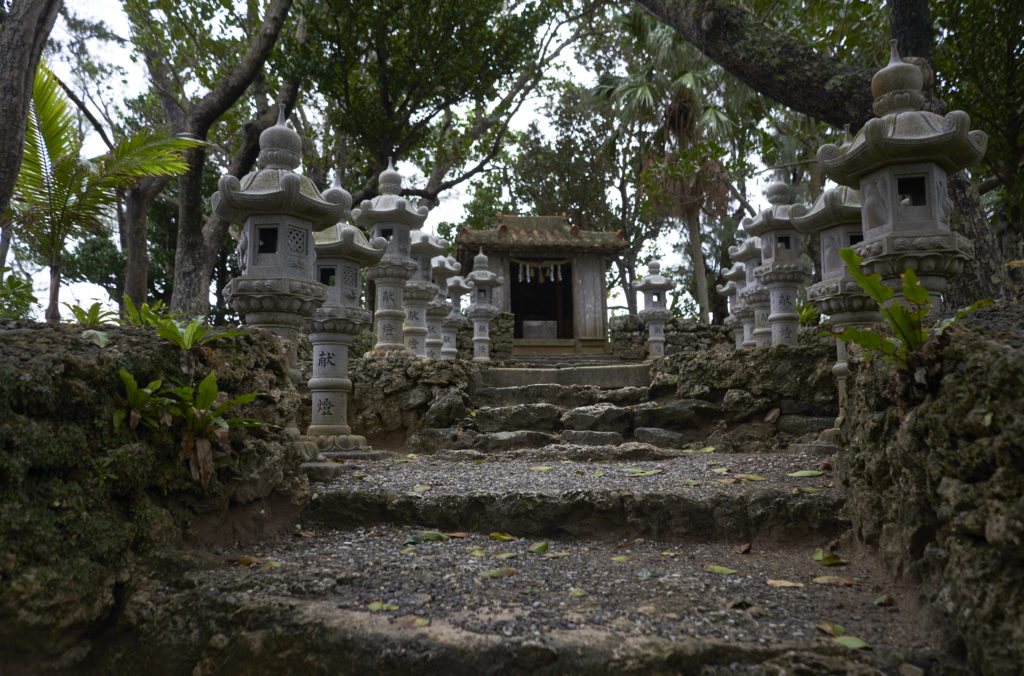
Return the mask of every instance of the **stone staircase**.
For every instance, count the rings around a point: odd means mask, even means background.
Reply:
[[[596,364],[572,368],[541,363],[488,368],[472,394],[471,412],[450,427],[421,429],[403,449],[352,452],[336,459],[337,477],[312,485],[312,500],[294,536],[223,553],[215,560],[188,563],[187,583],[170,583],[157,576],[125,614],[143,649],[128,652],[115,667],[128,674],[158,663],[165,673],[588,674],[957,674],[969,672],[945,655],[913,614],[913,599],[878,576],[869,558],[842,545],[844,497],[821,453],[800,444],[782,454],[779,446],[708,443],[749,425],[736,439],[763,437],[781,421],[802,419],[794,402],[751,417],[750,396],[659,399],[646,364]],[[824,630],[864,641],[871,648],[847,648]],[[830,421],[804,415],[807,433]],[[832,567],[815,560],[817,551],[846,565]]]

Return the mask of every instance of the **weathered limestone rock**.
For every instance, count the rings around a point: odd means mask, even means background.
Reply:
[[[721,413],[718,406],[709,402],[695,399],[686,399],[670,402],[664,405],[646,406],[638,406],[633,409],[635,427],[653,427],[680,431],[703,426],[714,420]]]
[[[629,409],[616,406],[605,402],[572,409],[564,413],[560,419],[564,429],[581,430],[611,431],[627,434],[631,431],[633,424],[633,412]]]
[[[556,431],[559,427],[562,410],[551,403],[532,403],[490,408],[484,408],[477,410],[474,419],[477,429],[482,432],[489,432],[510,431],[528,429],[538,430],[547,432]]]
[[[611,431],[581,430],[563,430],[560,436],[562,441],[566,443],[593,446],[597,445],[616,444],[622,443],[624,440],[622,433]]]
[[[636,427],[634,430],[634,437],[636,441],[664,448],[679,448],[684,443],[682,435],[673,431],[655,427]]]
[[[1020,341],[1023,312],[1019,306],[992,308],[972,315],[972,323],[993,327],[984,333],[973,329],[955,329],[927,343],[921,353],[914,355],[910,375],[877,360],[855,366],[841,431],[845,449],[835,457],[836,468],[848,492],[847,512],[857,539],[879,555],[895,576],[917,585],[921,596],[949,633],[948,643],[964,645],[968,662],[987,674],[1015,673],[1024,660],[1024,616],[1014,611],[1024,603],[1024,476],[1020,449],[1024,431],[1024,413],[1019,404],[1024,385],[1024,341]]]

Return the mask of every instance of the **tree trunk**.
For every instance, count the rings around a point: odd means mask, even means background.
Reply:
[[[886,0],[890,27],[890,39],[897,39],[897,47],[901,56],[916,56],[925,59],[934,70],[934,35],[929,4],[929,0]]]
[[[62,262],[59,256],[55,259],[50,261],[49,269],[50,275],[49,299],[47,308],[45,312],[45,321],[52,324],[60,324],[59,296],[62,268]]]
[[[2,18],[0,29],[0,126],[5,131],[0,136],[0,214],[6,212],[20,169],[26,130],[27,115],[36,71],[42,51],[61,5],[61,0],[13,0]],[[8,3],[0,7],[0,14]]]
[[[699,212],[687,214],[686,220],[697,298],[696,298],[699,308],[699,321],[704,324],[709,324],[709,300],[708,283],[702,247],[702,241],[700,227]]]
[[[128,191],[125,200],[123,219],[119,221],[120,232],[126,260],[124,295],[130,297],[135,307],[140,307],[147,300],[148,288],[149,258],[147,246],[147,214],[154,201],[169,181],[170,177],[153,177],[144,179]]]
[[[964,235],[975,245],[975,261],[965,266],[964,272],[958,277],[950,280],[944,298],[949,310],[964,308],[980,299],[1005,300],[1009,287],[1009,279],[998,242],[984,214],[977,191],[964,172],[960,172],[948,178],[948,192],[956,207],[951,217],[951,229]]]
[[[175,254],[175,265],[171,311],[191,314],[206,314],[209,310],[209,285],[217,251],[206,251],[204,243],[209,242],[218,248],[223,241],[223,233],[219,238],[204,232],[205,220],[203,212],[203,163],[205,159],[205,148],[190,149],[187,156],[190,166],[189,172],[180,178],[178,238]],[[262,69],[272,50],[292,4],[292,0],[272,0],[266,11],[263,23],[239,62],[214,88],[194,105],[185,121],[185,128],[195,138],[205,140],[212,125],[240,98]],[[155,81],[166,80],[166,75],[152,56],[146,60]]]
[[[9,251],[13,230],[13,224],[7,219],[0,219],[0,268],[6,267],[6,259]]]

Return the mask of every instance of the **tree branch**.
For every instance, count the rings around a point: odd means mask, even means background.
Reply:
[[[817,52],[799,40],[765,26],[745,9],[725,0],[636,0],[650,13],[674,29],[685,39],[733,75],[756,90],[788,107],[839,127],[849,123],[856,130],[873,116],[870,88],[870,73],[841,63]]]

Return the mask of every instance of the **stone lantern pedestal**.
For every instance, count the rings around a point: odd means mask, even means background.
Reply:
[[[403,333],[406,348],[418,357],[427,357],[428,322],[427,311],[428,304],[434,300],[440,290],[431,280],[432,273],[431,262],[434,257],[446,251],[448,242],[418,230],[411,233],[411,255],[417,267],[412,278],[405,283],[405,322]]]
[[[352,384],[348,377],[349,349],[356,334],[371,322],[370,312],[360,306],[362,289],[361,268],[379,262],[385,251],[386,242],[378,237],[370,244],[356,227],[339,223],[316,236],[317,274],[328,287],[328,300],[305,324],[313,350],[312,378],[308,382],[312,405],[311,424],[303,438],[328,457],[336,453],[367,448],[366,438],[353,434],[347,420],[347,403]]]
[[[348,215],[351,199],[343,190],[332,188],[319,195],[311,180],[294,172],[301,158],[301,137],[286,126],[283,107],[277,124],[261,133],[258,169],[240,179],[229,175],[222,176],[211,200],[214,214],[229,221],[242,224],[242,233],[237,250],[242,275],[230,280],[225,294],[230,305],[240,314],[247,325],[270,330],[283,339],[290,377],[297,385],[300,380],[296,352],[298,332],[303,323],[327,297],[327,288],[313,277],[314,253],[313,232],[322,230]],[[298,441],[299,431],[293,419],[284,432]]]
[[[403,337],[403,327],[406,317],[404,299],[406,283],[415,273],[419,266],[411,258],[411,231],[420,228],[428,213],[427,207],[413,205],[399,195],[402,185],[402,177],[390,166],[379,175],[378,183],[380,194],[371,200],[365,200],[351,213],[355,222],[368,230],[372,238],[380,237],[388,243],[381,261],[367,269],[366,276],[376,284],[374,321],[376,342],[370,354],[385,354],[393,352],[408,352]]]
[[[761,262],[761,250],[758,239],[754,237],[748,237],[738,246],[730,246],[729,251],[730,259],[744,264],[745,284],[739,295],[740,306],[736,312],[737,317],[743,325],[744,338],[742,344],[743,349],[771,346],[771,331],[768,321],[770,303],[768,290],[757,279],[754,272]]]
[[[746,273],[745,266],[740,262],[735,262],[732,268],[722,271],[722,276],[728,283],[715,287],[718,293],[727,297],[730,314],[724,319],[724,325],[733,331],[736,349],[742,349],[745,336],[743,323],[737,314],[741,307],[741,302],[738,297],[745,285]]]
[[[460,272],[461,266],[452,255],[444,256],[439,255],[434,257],[431,262],[431,279],[437,289],[437,293],[427,308],[427,357],[435,359],[443,359],[442,351],[444,346],[442,322],[452,311],[452,305],[446,298],[448,287],[448,279]]]
[[[768,187],[767,196],[771,206],[752,218],[744,218],[743,225],[748,234],[760,237],[762,262],[754,271],[756,279],[769,290],[769,321],[772,345],[796,345],[799,316],[797,304],[797,290],[809,276],[809,269],[801,258],[803,250],[802,235],[793,227],[791,216],[791,191],[789,186],[781,182],[774,182]]]
[[[503,284],[505,279],[498,276],[490,270],[488,258],[481,250],[474,258],[474,268],[468,276],[468,281],[473,284],[470,304],[467,311],[467,315],[473,322],[474,329],[473,340],[474,347],[473,354],[473,361],[489,361],[490,346],[489,323],[499,312],[498,308],[493,305],[493,289]]]
[[[973,254],[973,247],[965,237],[950,231],[949,216],[953,204],[947,195],[946,176],[975,162],[983,156],[988,139],[983,132],[971,129],[968,114],[957,110],[942,116],[925,109],[925,74],[915,65],[902,61],[893,40],[889,64],[876,73],[871,84],[877,118],[869,120],[854,137],[838,147],[827,143],[817,153],[826,175],[840,184],[860,190],[864,240],[853,247],[863,258],[862,271],[866,274],[880,273],[884,283],[897,289],[894,301],[899,302],[900,274],[911,268],[932,298],[932,307],[937,309],[947,278],[959,274]]]
[[[664,326],[673,316],[667,308],[666,292],[674,287],[674,283],[660,274],[660,262],[654,259],[648,266],[649,273],[647,277],[633,283],[633,288],[642,292],[644,296],[644,309],[638,313],[639,317],[647,323],[648,329],[648,359],[663,357],[665,353],[665,339]]]
[[[470,321],[461,314],[461,296],[471,292],[474,286],[472,282],[468,282],[461,276],[452,276],[447,281],[448,296],[450,300],[451,308],[448,315],[442,320],[442,358],[447,360],[456,359],[458,355],[457,335],[459,330]]]

